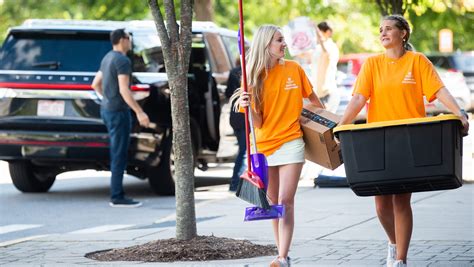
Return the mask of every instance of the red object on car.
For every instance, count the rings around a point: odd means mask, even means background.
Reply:
[[[340,57],[339,61],[337,62],[341,65],[343,65],[347,64],[347,69],[344,73],[350,74],[349,73],[357,76],[362,66],[362,65],[368,57],[375,55],[374,53],[353,53],[349,54],[346,54]]]

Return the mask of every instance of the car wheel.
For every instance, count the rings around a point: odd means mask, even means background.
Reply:
[[[172,137],[170,134],[165,140],[163,144],[163,153],[161,157],[161,161],[157,167],[149,167],[147,170],[147,175],[150,186],[155,193],[159,195],[175,195],[175,175],[174,155],[172,147]],[[196,144],[199,142],[196,135],[192,135],[192,141],[193,150],[194,166],[196,166],[197,151]]]
[[[163,145],[161,159],[159,165],[155,167],[151,167],[147,168],[147,175],[149,184],[151,188],[156,194],[161,195],[175,195],[175,182],[173,178],[174,170],[173,158],[172,151],[172,137],[171,135],[166,138],[162,144]]]
[[[20,161],[16,162],[9,162],[9,169],[11,178],[13,183],[16,188],[22,192],[29,193],[47,192],[51,187],[56,179],[56,175],[42,175],[34,171],[34,165],[27,161]]]

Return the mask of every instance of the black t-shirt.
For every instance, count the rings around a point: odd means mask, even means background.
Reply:
[[[241,68],[239,67],[235,67],[230,71],[225,94],[227,98],[230,98],[237,88],[238,89],[241,85]],[[237,112],[234,111],[234,105],[235,101],[231,103],[230,120],[230,124],[234,130],[238,130],[245,129],[245,117],[243,113]]]
[[[101,107],[109,111],[120,111],[130,109],[126,103],[123,99],[120,93],[119,87],[118,76],[122,74],[130,76],[132,72],[130,59],[121,53],[117,51],[112,50],[105,55],[101,62],[100,69],[103,75],[103,97]]]

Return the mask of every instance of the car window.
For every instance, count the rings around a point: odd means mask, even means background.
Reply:
[[[134,49],[138,50],[136,51],[141,51],[145,49],[154,47],[162,45],[156,32],[150,31],[151,32],[146,32],[132,33],[132,37]]]
[[[445,69],[452,69],[453,67],[449,60],[447,56],[428,56],[428,59],[432,62],[435,67],[437,67]]]
[[[238,39],[235,37],[226,36],[222,36],[222,39],[226,47],[229,54],[229,58],[230,58],[234,61],[238,58],[240,54],[239,51],[239,46]],[[235,67],[235,62],[232,62],[232,66]]]
[[[347,74],[351,73],[352,67],[352,61],[348,61],[346,62],[338,62],[337,65],[337,69],[343,73]]]
[[[159,46],[152,46],[145,48],[141,51],[138,47],[134,47],[134,53],[133,57],[134,67],[134,71],[147,72],[166,72],[162,48],[158,45]],[[205,71],[209,71],[210,68],[205,49],[205,45],[201,37],[193,35],[192,42],[192,48],[190,56],[190,72],[192,72],[192,68],[198,68]]]
[[[132,33],[132,42],[133,46],[132,51],[130,56],[133,64],[133,72],[164,72],[164,63],[161,48],[161,44],[159,39],[157,33],[153,32],[141,32],[137,33]],[[151,54],[154,54],[152,61]]]
[[[455,54],[454,59],[456,63],[456,68],[461,71],[464,72],[474,72],[474,55],[472,54],[464,54],[462,55],[456,55]]]
[[[215,59],[211,61],[212,71],[215,73],[224,73],[229,71],[232,65],[229,59],[227,54],[226,56],[226,51],[225,46],[222,40],[218,34],[209,32],[206,32],[204,36],[207,42],[209,53],[212,54],[211,59]],[[218,58],[220,60],[214,60]]]
[[[0,69],[9,70],[48,70],[71,71],[96,71],[99,69],[101,60],[106,53],[112,49],[110,42],[108,33],[86,33],[82,32],[60,33],[30,33],[17,32],[9,35],[0,51]]]

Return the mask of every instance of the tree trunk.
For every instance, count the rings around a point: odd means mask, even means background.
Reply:
[[[199,21],[213,21],[213,9],[212,0],[195,0],[194,3],[194,9],[196,16],[196,20]]]
[[[170,81],[172,119],[173,127],[173,142],[176,183],[176,239],[189,240],[196,236],[195,204],[194,195],[194,165],[190,132],[189,108],[188,104],[187,83],[187,76],[183,77],[178,77],[176,80]],[[187,73],[187,70],[173,70],[175,76],[184,76],[179,73]],[[179,90],[173,90],[172,88],[179,88]]]
[[[179,28],[176,21],[175,9],[173,0],[165,0],[164,5],[166,20],[166,28],[161,12],[160,7],[156,0],[147,0],[153,15],[160,40],[161,40],[164,60],[169,82],[170,89],[173,139],[173,144],[176,184],[176,238],[182,240],[188,240],[197,236],[194,194],[194,165],[191,140],[188,97],[187,88],[187,77],[191,47],[192,0],[181,0],[181,22]]]

